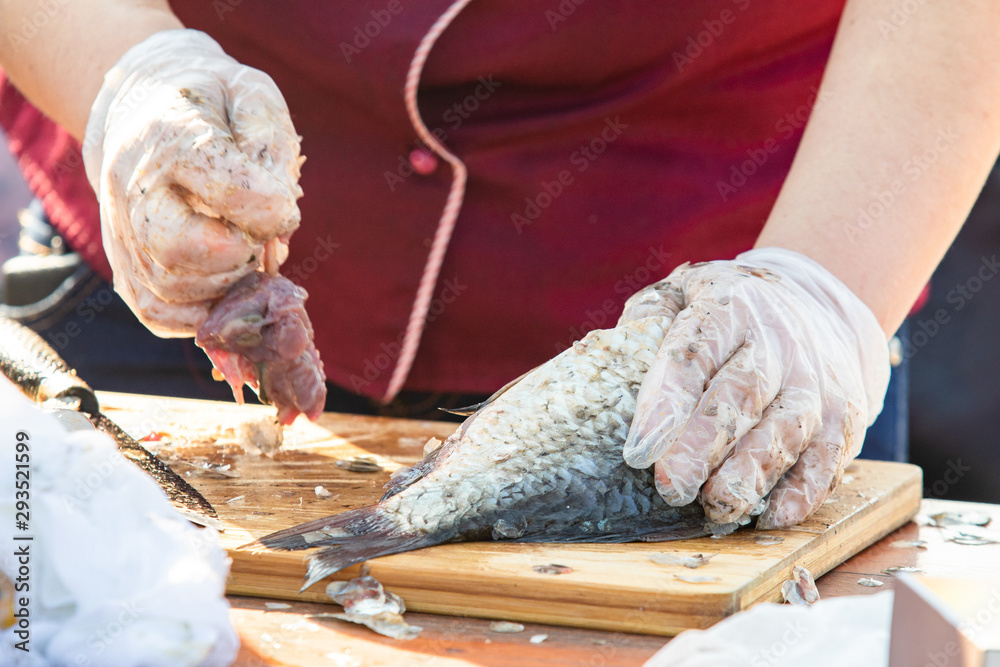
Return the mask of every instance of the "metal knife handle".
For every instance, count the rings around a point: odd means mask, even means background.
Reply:
[[[79,400],[78,411],[89,415],[89,420],[94,427],[110,435],[115,441],[120,452],[156,481],[177,508],[193,522],[223,530],[213,506],[193,487],[128,434],[100,412],[99,403],[93,391],[43,339],[30,329],[9,318],[0,317],[0,371],[18,386],[27,395],[39,405],[50,399],[75,398]]]
[[[11,319],[0,317],[0,371],[38,404],[54,398],[75,398],[79,400],[79,410],[89,414],[99,413],[99,403],[93,391],[68,365],[48,343],[32,330]]]

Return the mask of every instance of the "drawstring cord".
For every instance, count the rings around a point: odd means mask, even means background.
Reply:
[[[440,143],[431,133],[421,118],[417,102],[418,88],[423,69],[430,51],[443,32],[471,0],[456,0],[436,21],[418,45],[407,74],[404,90],[405,103],[410,121],[423,143],[447,162],[452,167],[453,181],[434,235],[427,260],[422,273],[402,343],[399,358],[391,376],[383,401],[387,403],[395,397],[403,386],[410,371],[420,343],[433,292],[439,276],[440,270],[464,197],[467,178],[467,169],[463,162]]]

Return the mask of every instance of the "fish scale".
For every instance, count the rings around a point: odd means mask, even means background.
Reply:
[[[345,567],[371,558],[448,542],[499,539],[527,542],[619,542],[684,538],[731,530],[736,526],[712,527],[697,504],[671,508],[656,492],[651,469],[633,469],[623,462],[622,449],[635,409],[638,389],[663,340],[667,318],[651,317],[626,323],[613,329],[593,331],[558,356],[529,373],[482,405],[437,449],[410,470],[395,474],[379,503],[279,531],[247,546],[292,550],[326,546],[311,558],[304,588]]]

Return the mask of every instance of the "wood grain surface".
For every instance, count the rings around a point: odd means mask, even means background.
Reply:
[[[505,634],[492,631],[485,620],[408,612],[407,621],[424,628],[417,640],[402,642],[378,636],[362,627],[341,621],[316,619],[310,616],[329,607],[315,603],[291,602],[285,610],[268,610],[264,599],[244,597],[232,597],[232,617],[244,642],[234,667],[310,667],[322,665],[386,667],[438,665],[453,667],[491,666],[546,667],[639,667],[664,645],[664,637],[528,624],[521,633]],[[947,541],[943,530],[923,524],[920,518],[940,512],[984,512],[1000,523],[1000,506],[925,499],[916,521],[910,522],[820,578],[817,583],[823,598],[873,594],[893,590],[897,578],[882,571],[901,564],[916,567],[933,576],[995,576],[1000,558],[1000,545],[969,546]],[[882,587],[865,587],[858,583],[861,578],[873,578],[884,583]],[[533,644],[530,638],[545,635],[545,641]]]
[[[705,627],[760,600],[779,600],[781,586],[795,564],[805,566],[818,577],[908,521],[920,507],[920,469],[910,465],[859,461],[852,465],[837,496],[807,522],[790,530],[759,533],[745,529],[720,539],[704,538],[679,542],[625,545],[480,543],[446,545],[369,561],[372,575],[404,598],[411,610],[624,632],[671,635],[690,627]],[[316,425],[301,419],[286,430],[283,448],[273,457],[247,454],[240,438],[246,423],[273,414],[269,408],[239,408],[230,404],[101,393],[107,415],[137,437],[156,432],[162,440],[146,443],[212,501],[227,527],[222,540],[233,558],[229,594],[327,603],[323,582],[300,594],[306,552],[249,552],[237,547],[270,532],[376,501],[391,470],[418,462],[428,437],[445,438],[456,425],[326,413]],[[696,569],[656,564],[649,556],[661,554],[716,554],[707,565]],[[379,473],[354,472],[337,467],[337,462],[361,456],[371,457],[383,467]],[[558,575],[539,573],[532,568],[553,563],[569,567],[571,572]],[[358,575],[358,565],[334,575],[342,580]],[[204,471],[204,465],[229,466],[224,475]],[[778,544],[760,544],[763,535],[783,538]],[[314,490],[321,484],[333,496],[321,499]],[[712,579],[696,583],[682,579],[692,576]]]

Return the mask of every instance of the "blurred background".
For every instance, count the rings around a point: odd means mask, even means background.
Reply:
[[[14,159],[8,151],[6,136],[0,131],[0,263],[17,254],[18,250],[17,246],[19,227],[17,220],[17,211],[27,205],[31,198],[31,194],[18,169]]]
[[[966,224],[933,277],[929,302],[910,320],[910,443],[911,461],[923,466],[925,496],[1000,503],[1000,384],[1000,348],[997,344],[1000,327],[1000,238],[1000,169],[995,166]],[[944,324],[934,328],[935,315],[943,315]]]
[[[1000,347],[996,344],[1000,330],[1000,210],[1000,170],[995,167],[967,223],[932,279],[929,302],[910,321],[909,333],[903,341],[903,352],[910,358],[910,460],[924,468],[924,496],[928,497],[1000,503]],[[17,254],[18,229],[17,211],[30,203],[31,195],[7,149],[6,137],[0,137],[0,263]],[[100,381],[92,378],[88,380],[100,389]]]

